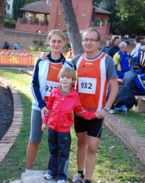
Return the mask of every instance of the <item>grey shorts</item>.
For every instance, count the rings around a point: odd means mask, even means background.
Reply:
[[[31,129],[29,141],[33,143],[35,143],[40,142],[42,137],[43,131],[41,130],[42,120],[41,115],[41,111],[36,110],[32,109],[31,116]]]

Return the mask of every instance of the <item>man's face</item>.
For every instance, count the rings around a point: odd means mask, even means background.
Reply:
[[[83,48],[86,53],[93,53],[97,51],[100,44],[100,41],[98,40],[98,36],[96,32],[95,31],[89,32],[90,31],[86,32],[83,34],[82,40],[82,44]]]
[[[122,53],[127,52],[127,46],[125,46],[120,49],[120,50]]]
[[[114,46],[119,46],[120,42],[120,39],[116,39],[114,42]]]

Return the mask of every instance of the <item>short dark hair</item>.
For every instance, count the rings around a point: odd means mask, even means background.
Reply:
[[[118,39],[120,39],[119,36],[115,36],[112,40],[112,44],[114,45],[114,42]]]
[[[140,43],[140,37],[136,37],[135,40],[137,43]]]

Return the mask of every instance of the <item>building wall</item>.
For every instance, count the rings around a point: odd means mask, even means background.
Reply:
[[[46,40],[47,35],[46,34],[32,33],[28,32],[24,32],[9,30],[5,30],[4,33],[4,38],[3,40],[8,42],[10,46],[10,49],[13,49],[14,45],[14,44],[18,42],[20,46],[20,49],[25,50],[29,50],[30,48],[30,46],[34,46],[33,42],[34,40],[43,41],[45,42]]]
[[[84,30],[89,27],[91,26],[92,16],[92,1],[88,0],[85,0],[85,2],[84,4],[84,0],[73,0],[72,2],[76,17],[79,28],[79,30]],[[66,30],[66,24],[65,26],[64,16],[62,10],[61,5],[59,0],[53,0],[51,6],[50,15],[49,26],[49,30],[54,29],[54,26],[57,29],[61,29],[62,31]]]
[[[13,0],[6,0],[6,14],[9,14],[11,16],[12,15],[13,7]]]
[[[35,40],[40,41],[44,41],[45,43],[47,35],[48,34],[42,34],[26,32],[22,32],[13,30],[4,30],[4,38],[3,40],[8,42],[10,46],[10,50],[11,48],[12,50],[14,45],[17,41],[20,45],[20,49],[23,50],[29,50],[30,48],[30,46],[34,46],[33,41]],[[107,41],[106,39],[102,39],[99,48],[100,49],[105,46],[105,42]],[[131,52],[131,51],[134,47],[134,43],[132,42],[131,42],[128,48],[128,51]],[[0,45],[0,47],[1,49],[3,45]],[[69,41],[67,37],[67,42]]]

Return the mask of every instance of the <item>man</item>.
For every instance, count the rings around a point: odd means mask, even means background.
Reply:
[[[123,79],[124,75],[124,73],[130,70],[129,59],[129,54],[127,52],[127,43],[123,42],[122,41],[119,45],[120,50],[114,55],[113,59],[116,67],[117,73],[119,79]]]
[[[131,65],[136,62],[137,62],[141,65],[142,69],[145,68],[145,45],[142,45],[140,49],[133,55],[131,59],[130,64]]]
[[[113,59],[113,57],[115,54],[115,53],[119,51],[120,38],[117,36],[113,38],[112,42],[112,46],[109,47],[106,53],[112,57]]]
[[[108,113],[115,99],[118,92],[117,74],[116,73],[114,64],[112,58],[105,53],[99,52],[98,48],[100,44],[100,35],[98,31],[93,28],[89,28],[83,33],[82,38],[82,43],[85,53],[81,55],[76,56],[72,61],[77,72],[78,80],[76,87],[80,97],[83,107],[86,109],[97,113],[97,118],[92,120],[86,120],[79,116],[75,116],[75,127],[76,135],[78,139],[77,156],[77,166],[78,170],[77,174],[73,177],[73,182],[79,182],[77,181],[83,182],[84,177],[83,172],[86,159],[86,164],[85,183],[90,183],[95,165],[96,159],[96,153],[98,145],[101,135],[103,120]],[[110,94],[106,102],[107,87],[110,83],[111,90]]]
[[[136,62],[137,63],[133,63],[132,65],[132,69],[124,74],[124,75],[123,83],[127,86],[128,86],[130,90],[131,90],[134,95],[145,95],[145,86],[143,80],[145,80],[145,78],[144,74],[141,75],[139,74],[140,64]]]
[[[137,51],[138,53],[138,51],[140,48],[141,47],[140,38],[138,38],[138,37],[134,39],[135,48],[131,51],[131,56],[133,56]]]
[[[104,52],[108,52],[106,51],[110,48],[111,44],[111,41],[106,41],[106,46],[103,47],[101,51]]]

